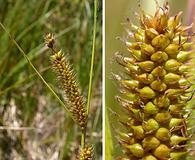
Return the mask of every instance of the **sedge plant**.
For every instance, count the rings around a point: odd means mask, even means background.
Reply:
[[[45,36],[45,40],[46,44],[52,51],[52,55],[50,56],[50,60],[54,71],[57,75],[59,81],[64,92],[65,98],[66,103],[68,107],[67,108],[71,115],[71,116],[76,124],[80,127],[81,133],[81,147],[80,154],[76,157],[78,157],[78,160],[89,160],[93,159],[93,148],[91,144],[87,144],[85,143],[86,135],[87,123],[90,106],[90,102],[92,85],[93,69],[94,61],[95,47],[96,31],[96,27],[97,5],[97,0],[95,0],[94,3],[94,19],[93,40],[92,50],[91,63],[90,76],[89,83],[88,96],[87,105],[85,106],[84,98],[81,94],[78,83],[77,84],[76,76],[70,64],[69,63],[68,58],[63,54],[61,50],[60,51],[56,50],[55,45],[55,41],[54,36],[50,33],[49,33]]]
[[[127,23],[127,30],[128,38],[124,41],[128,51],[129,51],[129,55],[125,56],[118,52],[115,55],[116,60],[124,69],[126,73],[126,77],[116,74],[113,75],[119,86],[120,95],[116,96],[116,99],[124,111],[126,116],[123,116],[120,121],[125,129],[120,131],[117,130],[118,136],[118,140],[123,150],[123,154],[120,159],[127,160],[184,160],[191,150],[188,144],[191,137],[191,130],[187,120],[191,111],[186,107],[188,101],[193,97],[193,75],[191,74],[193,54],[191,38],[192,36],[189,31],[192,27],[192,25],[186,26],[182,25],[181,20],[182,11],[174,16],[170,16],[169,11],[169,4],[165,3],[163,7],[158,6],[154,16],[147,14],[143,11],[139,17],[140,26],[132,24],[128,18]]]

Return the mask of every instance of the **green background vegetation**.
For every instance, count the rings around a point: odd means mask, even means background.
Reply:
[[[0,27],[0,160],[27,159],[51,159],[68,160],[74,159],[79,149],[80,139],[80,133],[79,129],[67,115],[64,110],[49,90],[45,86],[32,69],[17,48],[12,42],[4,30]],[[44,78],[58,94],[63,100],[63,93],[60,89],[55,76],[50,67],[49,58],[51,53],[44,44],[44,37],[47,32],[55,33],[58,48],[69,55],[68,57],[76,73],[83,94],[86,98],[88,87],[92,44],[93,22],[93,1],[89,0],[70,0],[66,1],[62,0],[5,0],[0,0],[0,21],[6,28],[21,47]],[[94,146],[94,154],[97,159],[101,159],[101,143],[102,132],[101,101],[102,85],[101,81],[102,65],[102,17],[102,4],[99,0],[98,8],[96,48],[91,107],[89,118],[87,138]]]

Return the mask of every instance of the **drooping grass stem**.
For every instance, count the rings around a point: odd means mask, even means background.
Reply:
[[[70,112],[64,103],[55,92],[51,87],[45,80],[41,75],[34,65],[33,65],[31,61],[20,46],[18,44],[8,31],[2,23],[0,21],[0,25],[6,33],[7,33],[11,40],[16,46],[22,54],[24,58],[28,61],[29,65],[31,66],[38,76],[46,86],[56,98],[58,101],[63,107],[69,116],[75,121]]]

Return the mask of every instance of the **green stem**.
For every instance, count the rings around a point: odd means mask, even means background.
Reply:
[[[95,51],[96,35],[96,24],[97,20],[96,22],[97,14],[97,0],[94,0],[94,19],[93,34],[93,39],[92,50],[91,54],[92,52],[91,59],[91,65],[90,72],[89,87],[88,91],[87,104],[87,115],[88,115],[90,107],[91,92],[92,88],[92,83],[93,73],[94,59]]]
[[[82,131],[81,138],[81,148],[84,148],[85,146],[85,137],[86,133],[85,135],[86,131],[84,131],[83,133]]]
[[[3,29],[9,36],[11,40],[16,46],[22,54],[26,60],[27,60],[29,64],[37,74],[42,81],[51,92],[56,98],[58,101],[63,107],[69,116],[75,121],[73,117],[68,109],[65,105],[64,103],[55,92],[51,87],[45,80],[38,71],[32,63],[28,57],[23,50],[14,39],[1,22],[0,21],[0,25]]]

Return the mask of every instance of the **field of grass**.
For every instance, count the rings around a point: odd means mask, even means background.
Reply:
[[[60,88],[56,76],[53,72],[49,60],[51,53],[44,44],[44,35],[49,32],[54,33],[57,43],[57,47],[67,54],[70,61],[76,73],[79,84],[83,95],[87,97],[90,69],[93,27],[93,1],[87,0],[80,1],[78,0],[70,0],[66,1],[60,0],[44,0],[40,1],[36,0],[0,0],[0,22],[4,25],[6,30],[12,35],[13,39],[10,39],[8,35],[2,27],[0,27],[0,160],[27,159],[46,160],[74,160],[79,150],[80,142],[80,133],[79,129],[70,118],[57,100],[44,84],[34,71],[13,42],[14,39],[31,61],[42,76],[63,101],[63,92]],[[102,105],[101,101],[102,89],[102,85],[101,81],[102,69],[102,5],[100,0],[98,6],[95,58],[93,83],[92,84],[92,94],[87,135],[87,141],[93,144],[95,159],[101,159],[102,147],[101,149],[102,127]]]

